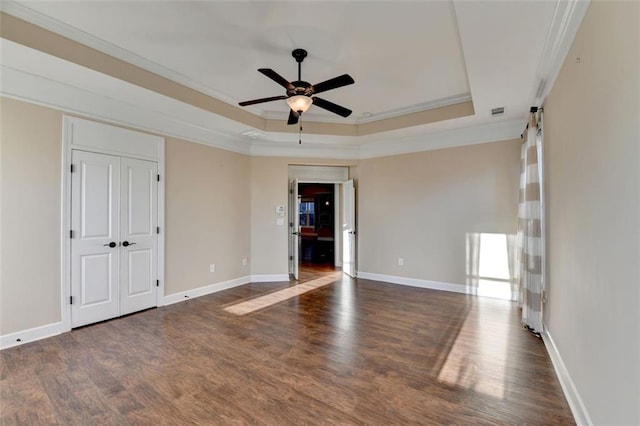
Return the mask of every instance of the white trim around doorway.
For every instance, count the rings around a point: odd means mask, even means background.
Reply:
[[[298,184],[303,183],[334,184],[334,266],[342,268],[341,254],[342,246],[341,223],[341,202],[340,192],[342,183],[349,179],[349,166],[325,166],[288,164],[288,178],[287,182],[294,178],[298,178]],[[291,256],[290,247],[287,251],[287,259]]]

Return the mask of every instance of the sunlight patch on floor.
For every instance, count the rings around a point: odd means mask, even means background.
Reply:
[[[485,307],[481,309],[476,305],[472,307],[458,335],[438,376],[438,381],[471,390],[501,399],[505,397],[505,381],[507,377],[507,349],[510,324],[510,310],[498,304],[505,302],[486,300],[478,302],[490,306],[495,303],[495,309]]]
[[[268,294],[224,308],[225,311],[238,315],[244,315],[273,305],[292,298],[296,297],[305,293],[333,283],[342,277],[342,272],[340,271],[309,281]]]

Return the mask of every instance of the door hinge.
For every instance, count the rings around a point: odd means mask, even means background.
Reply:
[[[159,287],[159,280],[156,280],[156,286]]]
[[[293,194],[293,189],[290,189],[289,192],[289,194]]]
[[[70,296],[70,304],[73,304],[73,296]]]
[[[73,239],[73,230],[71,230],[70,229],[69,234],[70,239]]]
[[[289,256],[289,260],[293,260],[293,256]]]
[[[70,164],[70,172],[73,173],[74,173],[75,169],[73,164]]]
[[[156,229],[156,233],[159,234],[160,232],[160,227],[157,227]]]
[[[157,177],[157,181],[160,182],[160,176],[158,173]]]

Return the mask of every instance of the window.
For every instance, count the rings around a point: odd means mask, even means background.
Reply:
[[[299,206],[300,226],[315,226],[315,201],[308,201],[306,202],[300,202]]]

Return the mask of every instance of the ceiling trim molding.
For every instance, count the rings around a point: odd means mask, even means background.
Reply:
[[[418,152],[456,147],[514,139],[520,139],[520,135],[526,124],[524,119],[503,121],[432,133],[426,133],[416,136],[398,139],[389,138],[390,140],[366,142],[359,146],[359,159],[365,159],[406,154]]]
[[[401,154],[517,138],[522,130],[525,120],[503,121],[438,132],[426,130],[417,136],[399,137],[390,133],[378,136],[373,140],[368,135],[460,117],[474,115],[473,104],[467,94],[442,101],[442,106],[405,115],[373,120],[357,124],[304,122],[304,134],[314,134],[313,140],[299,145],[297,136],[288,141],[286,136],[297,132],[296,126],[287,126],[284,120],[266,120],[157,75],[10,15],[0,13],[2,19],[1,36],[20,47],[34,52],[38,68],[31,68],[11,63],[10,55],[3,57],[1,95],[48,107],[71,114],[164,136],[173,137],[251,156],[278,156],[282,157],[354,160]],[[60,78],[46,66],[48,60],[65,61],[71,74],[76,70],[121,83],[136,94],[153,93],[158,96],[141,101],[133,96],[121,99],[116,98],[99,84],[90,89],[74,83],[75,79]],[[268,133],[266,141],[231,133],[228,129],[223,131],[215,127],[227,119],[246,124],[249,128]],[[230,117],[217,110],[217,103],[258,120],[249,124]],[[122,78],[123,67],[133,74],[134,79]],[[152,83],[140,84],[145,79],[150,79]],[[199,120],[189,116],[198,113]],[[185,99],[186,94],[193,98]]]
[[[138,67],[215,98],[230,104],[234,104],[238,101],[207,86],[201,84],[182,74],[120,47],[114,45],[79,29],[43,14],[21,3],[11,0],[3,0],[0,4],[0,10],[8,14],[81,44]]]
[[[78,116],[147,132],[158,135],[177,138],[251,156],[356,160],[416,152],[517,138],[524,127],[524,120],[506,121],[451,130],[435,133],[428,133],[408,138],[395,139],[391,135],[388,140],[366,142],[367,136],[353,136],[341,143],[304,143],[300,145],[295,141],[276,141],[254,140],[229,135],[210,128],[205,128],[166,114],[140,106],[134,105],[93,92],[2,65],[3,84],[0,88],[0,95],[10,98],[40,105]],[[357,140],[363,140],[362,146],[349,142]],[[168,97],[166,102],[178,102]],[[162,110],[163,105],[156,105],[156,109]]]
[[[235,138],[229,135],[182,120],[177,117],[111,98],[104,95],[39,76],[6,66],[1,64],[2,84],[0,88],[0,95],[11,98],[47,107],[77,116],[136,129],[155,134],[183,139],[242,154],[250,155],[250,143],[239,137]],[[162,105],[157,106],[162,110]]]
[[[343,143],[297,143],[297,138],[287,141],[256,140],[240,136],[231,135],[191,123],[173,115],[161,113],[165,104],[157,104],[153,110],[140,105],[135,105],[94,92],[3,65],[0,69],[2,76],[0,95],[43,106],[81,117],[135,129],[159,135],[177,138],[251,156],[273,157],[311,158],[355,160],[395,155],[518,138],[525,124],[523,120],[505,121],[433,133],[426,132],[418,136],[396,139],[391,134],[386,140],[366,142],[367,136],[342,137]],[[168,106],[173,102],[180,102],[170,98],[165,98]],[[359,146],[355,141],[362,142]]]
[[[541,106],[552,88],[556,78],[563,64],[589,6],[591,0],[566,0],[564,1],[557,1],[552,20],[547,33],[541,57],[537,68],[535,82],[530,95],[530,106]]]
[[[130,62],[143,60],[136,56],[125,60],[103,51],[111,46],[119,51],[123,50],[104,42],[98,47],[98,39],[43,15],[13,1],[2,2],[0,36],[11,41],[138,86],[252,127],[259,130],[270,131],[295,132],[295,129],[282,129],[283,119],[276,120],[266,119],[196,89]],[[406,114],[385,118],[383,112],[373,120],[361,124],[317,122],[305,121],[306,133],[349,136],[373,134],[438,121],[451,119],[473,114],[472,102],[468,100],[452,105],[448,105]],[[72,39],[79,34],[85,34],[96,47]],[[65,28],[67,35],[60,34],[61,28]],[[40,26],[42,20],[50,29]],[[465,112],[456,106],[465,105]],[[442,114],[446,111],[451,111],[452,115]],[[18,16],[13,15],[14,8]],[[27,20],[32,18],[36,23]]]
[[[428,110],[421,111],[410,114],[370,122],[363,124],[357,125],[357,135],[362,136],[369,135],[404,128],[432,123],[462,117],[473,116],[475,111],[471,100],[465,102],[444,106]]]
[[[266,126],[265,120],[247,111],[231,105],[191,88],[104,53],[100,51],[4,12],[0,12],[0,18],[2,22],[0,29],[0,36],[5,39],[67,61],[152,91],[252,127],[262,129]]]
[[[344,160],[359,160],[359,150],[357,145],[345,144],[320,144],[304,143],[300,144],[296,141],[288,142],[278,142],[256,141],[251,144],[251,156],[264,157],[310,158]]]
[[[357,119],[357,123],[361,125],[385,119],[389,119],[439,108],[470,102],[472,98],[470,93],[463,94],[435,100],[422,103],[419,104],[382,112],[378,113],[374,113],[369,117],[362,117]]]
[[[315,114],[312,112],[307,112],[303,115],[307,120],[319,123],[334,123],[343,124],[346,122],[353,124],[360,125],[385,119],[389,119],[448,106],[469,102],[473,99],[469,93],[463,94],[435,100],[405,107],[378,113],[371,113],[367,116],[356,117],[348,120]],[[269,120],[282,120],[285,116],[287,112],[267,111],[259,116]]]

